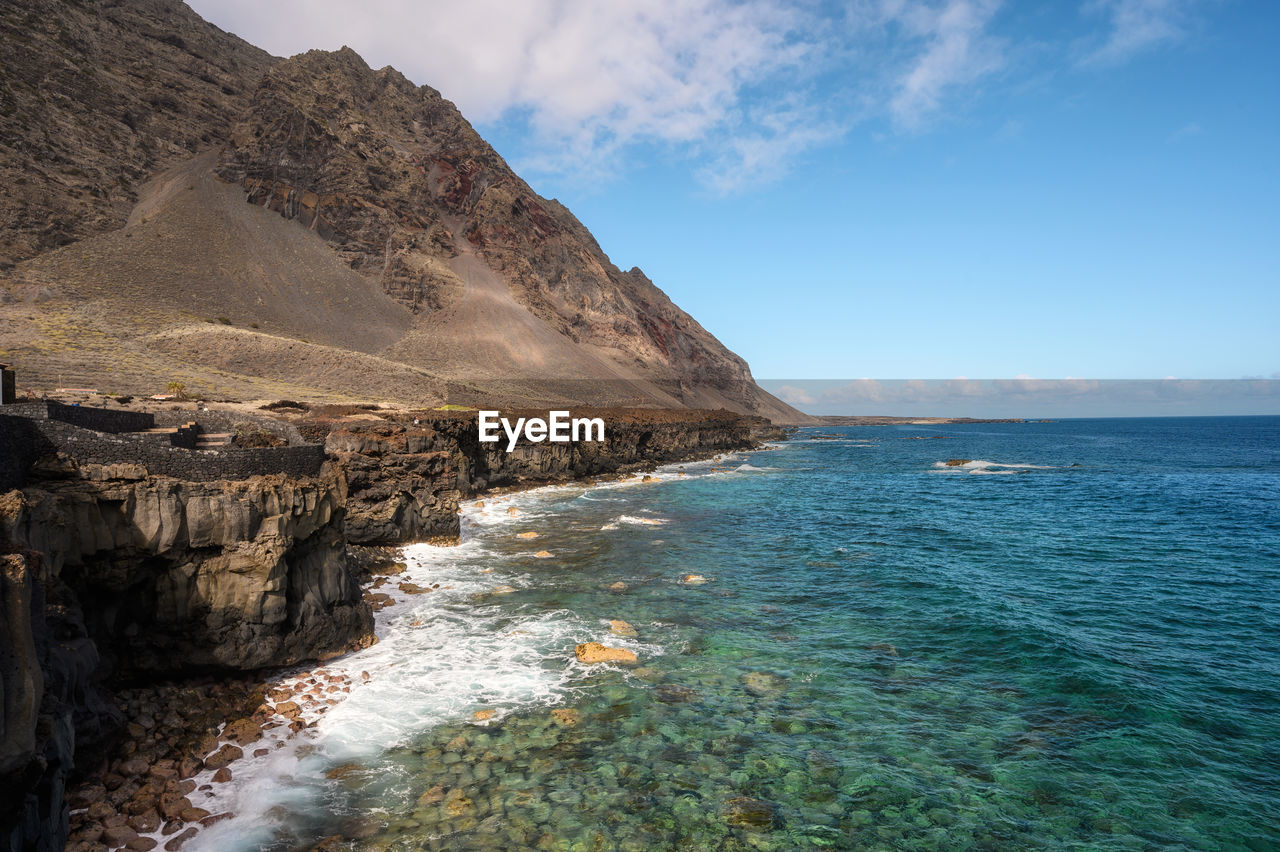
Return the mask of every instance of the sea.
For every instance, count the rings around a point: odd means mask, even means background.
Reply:
[[[465,505],[459,547],[407,547],[403,580],[433,591],[409,596],[384,585],[397,602],[378,614],[378,645],[323,667],[348,687],[305,717],[316,724],[232,765],[233,781],[193,795],[195,805],[235,815],[200,832],[187,850],[359,849],[736,850],[850,849],[885,850],[1280,850],[1280,417],[1254,417],[809,428],[765,449],[661,468],[650,477],[579,483],[487,497]],[[580,664],[574,647],[591,641],[632,651],[636,665]],[[285,674],[285,682],[305,682],[314,671]]]

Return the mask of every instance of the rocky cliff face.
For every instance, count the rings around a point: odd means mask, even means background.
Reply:
[[[155,172],[222,141],[233,119],[243,110],[272,57],[203,20],[178,0],[85,0],[8,0],[0,6],[0,37],[5,55],[0,71],[0,197],[0,268],[99,231],[122,226],[133,206],[138,185]]]
[[[340,652],[372,634],[371,616],[345,566],[345,545],[342,533],[344,496],[341,478],[253,477],[243,481],[193,482],[147,477],[143,470],[123,465],[106,468],[91,465],[66,479],[47,479],[25,489],[0,518],[0,525],[13,540],[44,555],[51,576],[59,578],[83,601],[94,602],[85,612],[86,623],[111,669],[122,675],[191,673],[198,670],[247,669],[286,664]]]
[[[61,455],[40,459],[24,489],[0,495],[0,849],[60,850],[69,830],[64,792],[70,776],[100,764],[121,726],[122,716],[97,685],[111,674],[117,682],[209,672],[247,671],[331,656],[372,641],[372,615],[347,567],[344,525],[345,484],[340,472],[313,477],[259,476],[237,481],[191,482],[151,476],[139,464],[80,465]]]
[[[39,553],[14,546],[0,535],[0,848],[44,852],[60,851],[69,826],[64,794],[78,764],[82,769],[101,759],[124,718],[98,687],[98,653],[85,628],[75,594],[50,574]],[[0,497],[0,509],[11,509],[15,492]]]
[[[645,467],[751,447],[759,441],[782,436],[762,418],[746,418],[726,412],[612,412],[602,412],[607,423],[605,442],[522,444],[509,454],[504,445],[478,442],[475,415],[420,417],[404,416],[390,421],[327,424],[312,422],[304,427],[318,437],[324,433],[327,456],[346,471],[349,489],[346,524],[348,540],[354,544],[388,544],[434,538],[456,539],[459,534],[458,501],[490,488],[561,482],[575,478],[622,473]],[[593,412],[574,412],[579,415],[594,416]]]

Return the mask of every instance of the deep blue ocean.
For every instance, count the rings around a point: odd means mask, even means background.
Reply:
[[[215,806],[238,814],[198,837],[200,849],[293,849],[339,834],[345,849],[1280,849],[1280,417],[1080,420],[1040,423],[806,429],[772,449],[663,469],[654,481],[584,483],[496,497],[466,507],[461,547],[410,547],[405,579],[441,587],[380,613],[381,644],[327,667],[369,681],[324,714],[309,735],[242,767]],[[575,661],[574,646],[588,640],[635,651],[638,667],[587,667]],[[614,618],[630,623],[636,636],[611,633]]]

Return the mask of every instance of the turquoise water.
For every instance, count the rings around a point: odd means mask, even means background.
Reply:
[[[223,803],[239,816],[202,834],[202,848],[295,848],[335,834],[353,849],[1280,849],[1280,418],[1223,418],[806,430],[779,448],[663,472],[659,482],[554,488],[492,500],[468,509],[463,547],[412,549],[409,576],[442,587],[381,613],[381,644],[330,669],[370,673],[370,681],[322,718],[311,739],[244,768]],[[640,667],[585,667],[574,661],[574,644],[592,640],[635,650]],[[637,637],[611,636],[608,619],[629,621]],[[494,718],[478,725],[471,714],[494,709]]]

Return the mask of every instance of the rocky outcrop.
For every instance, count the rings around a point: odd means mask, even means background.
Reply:
[[[304,428],[312,437],[324,440],[329,459],[346,471],[348,486],[346,533],[352,544],[387,544],[441,537],[456,538],[459,532],[458,509],[460,499],[489,489],[564,481],[576,478],[613,474],[755,446],[761,440],[780,437],[783,433],[760,418],[743,417],[730,412],[627,410],[574,412],[582,416],[600,416],[606,421],[605,442],[522,443],[508,454],[504,444],[480,443],[474,412],[434,412],[391,416],[375,421],[329,422],[311,421]]]
[[[597,642],[587,642],[576,646],[575,653],[577,660],[582,663],[588,665],[615,663],[626,665],[635,665],[638,661],[634,652],[626,649],[609,647]]]
[[[346,535],[351,544],[382,544],[458,536],[457,504],[468,487],[463,454],[447,419],[444,424],[400,422],[338,424],[324,441],[327,456],[344,470],[347,482]]]
[[[70,830],[64,795],[71,774],[101,765],[122,724],[122,716],[96,685],[109,675],[122,680],[258,669],[329,656],[372,641],[372,615],[346,565],[344,529],[345,482],[337,472],[312,477],[260,476],[231,481],[196,482],[149,476],[142,466],[83,464],[60,453],[39,458],[28,473],[26,487],[0,496],[0,789],[0,849],[60,850]]]
[[[339,652],[371,634],[371,616],[346,565],[342,530],[344,495],[340,477],[290,478],[275,476],[205,483],[158,478],[99,479],[123,473],[89,466],[78,475],[33,483],[0,517],[0,524],[13,540],[44,554],[51,575],[66,583],[82,601],[93,601],[85,616],[90,631],[111,668],[120,673],[188,673],[204,669],[246,669],[285,664]]]

